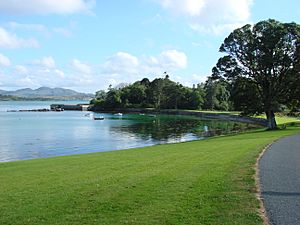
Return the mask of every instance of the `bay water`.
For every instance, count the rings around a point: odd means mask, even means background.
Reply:
[[[68,104],[87,103],[78,101],[58,102],[32,101],[0,101],[0,162],[15,161],[20,160],[58,156],[125,149],[168,143],[172,143],[202,139],[206,137],[228,133],[241,131],[253,128],[253,125],[233,122],[229,121],[211,120],[188,116],[161,115],[131,114],[118,115],[103,113],[95,113],[83,111],[41,112],[7,112],[11,110],[33,109],[50,108],[51,103]],[[94,120],[93,117],[99,117],[104,116],[104,120]]]

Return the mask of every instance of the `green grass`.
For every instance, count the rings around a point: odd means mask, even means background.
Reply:
[[[280,116],[276,116],[276,121],[278,125],[280,125],[290,123],[300,122],[300,119],[295,117]]]
[[[206,113],[219,114],[227,114],[234,115],[238,115],[241,113],[238,111],[226,111],[210,110],[178,110],[181,111],[198,112]]]
[[[177,144],[172,144],[120,151],[14,162],[0,164],[0,224],[9,225],[60,224],[64,225],[73,224],[121,225],[128,224],[148,225],[219,224],[237,224],[242,225],[263,224],[258,212],[259,202],[255,197],[254,166],[257,157],[263,148],[269,143],[281,137],[300,132],[300,127],[290,127],[279,131],[258,131],[242,134]]]
[[[277,124],[280,125],[291,123],[298,123],[300,122],[300,118],[286,116],[280,115],[276,115],[275,119],[276,119]],[[264,115],[255,116],[258,118],[262,118],[266,119],[266,116]]]

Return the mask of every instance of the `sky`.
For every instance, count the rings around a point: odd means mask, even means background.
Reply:
[[[221,44],[231,31],[246,24],[251,24],[271,18],[284,22],[295,22],[300,23],[300,1],[296,0],[140,0],[36,0],[0,0],[0,89],[7,90],[13,90],[23,88],[37,88],[42,86],[71,88],[78,91],[92,93],[98,90],[106,90],[109,85],[115,86],[121,83],[131,83],[146,77],[151,80],[157,77],[163,77],[163,73],[167,72],[171,79],[188,86],[205,81],[211,70],[221,55],[218,50]]]

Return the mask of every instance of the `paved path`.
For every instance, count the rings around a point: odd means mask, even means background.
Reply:
[[[259,164],[261,189],[263,201],[271,224],[278,225],[300,225],[300,135],[289,136],[276,142],[269,148],[261,159]]]

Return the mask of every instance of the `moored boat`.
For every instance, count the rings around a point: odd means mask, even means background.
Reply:
[[[102,116],[98,117],[95,117],[92,119],[97,120],[104,120],[104,117]]]

